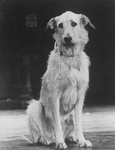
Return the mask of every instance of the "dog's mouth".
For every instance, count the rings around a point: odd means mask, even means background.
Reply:
[[[76,45],[73,43],[65,43],[63,44],[64,46],[67,50],[74,47]]]
[[[73,43],[64,43],[63,46],[63,50],[62,48],[61,55],[63,55],[69,57],[74,57],[75,55],[75,44]]]

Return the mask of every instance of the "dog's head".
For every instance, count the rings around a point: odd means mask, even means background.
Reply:
[[[88,41],[88,33],[85,29],[84,27],[88,24],[92,27],[95,28],[94,26],[86,16],[81,14],[76,14],[72,12],[68,11],[59,16],[51,19],[48,23],[47,25],[47,29],[49,26],[50,28],[55,30],[54,38],[55,38],[57,45],[61,45],[59,46],[63,47],[63,53],[67,53],[71,55],[72,54],[76,52],[77,54],[78,47],[81,45],[85,45]]]

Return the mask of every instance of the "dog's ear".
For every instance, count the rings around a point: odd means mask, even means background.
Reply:
[[[49,26],[51,29],[56,29],[57,27],[57,23],[55,18],[52,18],[52,20],[51,18],[47,24],[46,30]]]
[[[84,15],[81,14],[80,22],[81,26],[85,27],[88,23],[89,23],[89,24],[92,28],[96,29],[94,25],[93,25],[89,19],[89,18]]]

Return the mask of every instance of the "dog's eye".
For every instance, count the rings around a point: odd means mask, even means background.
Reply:
[[[73,27],[77,26],[77,23],[75,22],[73,22],[71,23],[72,27]]]
[[[59,26],[59,28],[63,28],[63,23],[60,23]]]

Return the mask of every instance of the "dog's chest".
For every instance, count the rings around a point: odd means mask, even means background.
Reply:
[[[64,67],[61,72],[60,81],[61,92],[62,91],[68,90],[66,89],[70,87],[76,88],[77,84],[77,75],[79,72],[76,68],[72,67],[64,66]]]
[[[76,69],[68,69],[68,71],[66,72],[68,72],[65,77],[62,77],[62,79],[60,83],[60,91],[62,94],[61,93],[60,104],[60,111],[62,115],[65,115],[72,111],[77,101],[77,86]]]
[[[62,115],[67,114],[72,111],[79,98],[79,92],[84,90],[85,91],[86,91],[88,83],[89,73],[88,75],[89,60],[87,56],[84,52],[81,52],[81,54],[78,59],[78,57],[72,58],[74,57],[69,58],[65,58],[64,56],[57,55],[57,53],[52,53],[51,57],[49,57],[53,59],[50,59],[49,64],[48,72],[45,75],[50,74],[51,79],[49,78],[48,78],[51,84],[49,85],[55,85],[55,91],[57,91],[59,93],[60,97],[60,111]]]
[[[84,91],[87,87],[88,81],[88,71],[87,73],[88,68],[84,67],[81,66],[83,65],[79,63],[79,64],[68,66],[66,64],[65,69],[65,70],[63,69],[64,72],[62,74],[62,78],[60,83],[61,91],[62,95],[60,101],[60,110],[62,115],[65,115],[72,111],[74,107],[77,103],[78,99],[78,95],[79,91],[83,89]]]

